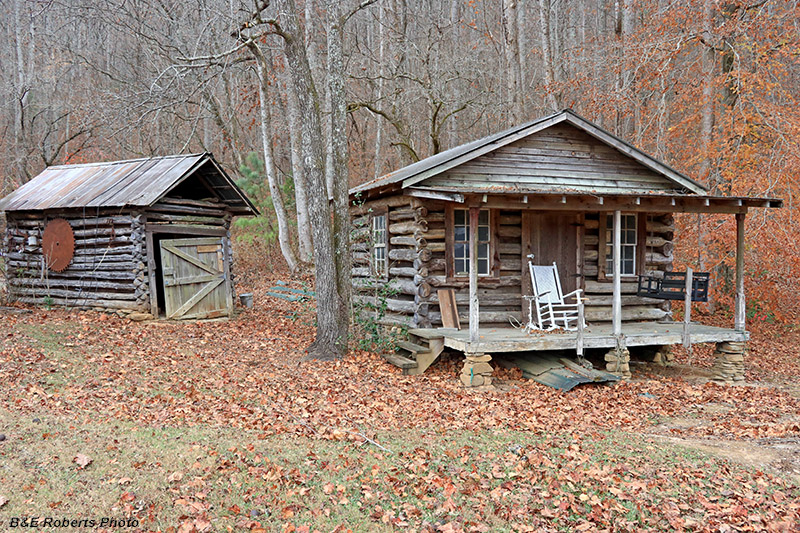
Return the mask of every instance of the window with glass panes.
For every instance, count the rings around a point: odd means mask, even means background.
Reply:
[[[387,272],[387,242],[386,215],[375,215],[372,220],[373,232],[373,268],[376,276],[386,276]]]
[[[636,214],[621,214],[621,263],[620,276],[636,275],[637,220]],[[614,239],[613,226],[614,215],[609,213],[606,217],[606,275],[611,277],[614,273],[613,256],[613,243]]]
[[[468,275],[470,268],[470,257],[469,249],[470,245],[469,210],[465,209],[454,209],[453,214],[454,275],[459,276]],[[480,210],[478,221],[478,266],[478,275],[489,275],[490,223],[489,210]]]

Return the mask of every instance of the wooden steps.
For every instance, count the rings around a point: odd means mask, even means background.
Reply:
[[[404,375],[408,375],[410,370],[415,368],[418,366],[416,361],[395,353],[390,353],[388,354],[383,354],[382,357],[387,361],[395,366],[402,369]]]
[[[411,342],[407,341],[401,341],[398,345],[398,347],[411,353],[422,353],[430,350],[428,345],[427,347],[427,341],[425,346]]]
[[[383,358],[392,364],[402,369],[404,375],[418,375],[423,373],[438,357],[442,352],[444,348],[444,339],[440,336],[436,337],[427,335],[423,336],[418,336],[409,332],[409,339],[398,343],[395,353],[384,354]]]

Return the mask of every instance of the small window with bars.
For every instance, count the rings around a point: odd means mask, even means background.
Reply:
[[[621,261],[620,276],[632,276],[636,275],[637,223],[637,216],[634,214],[621,214],[621,244],[620,253]],[[606,216],[606,249],[606,275],[611,277],[614,273],[613,256],[614,236],[613,221],[614,217],[612,213]]]
[[[454,209],[453,214],[453,239],[454,275],[459,276],[469,275],[470,267],[470,243],[469,210],[465,209]],[[490,223],[489,210],[480,210],[478,221],[478,250],[477,257],[478,275],[485,276],[490,274],[489,256],[490,252]]]
[[[387,218],[386,214],[372,216],[372,223],[373,252],[372,257],[373,271],[376,276],[382,277],[386,277],[388,270],[387,245],[387,228],[386,226]]]

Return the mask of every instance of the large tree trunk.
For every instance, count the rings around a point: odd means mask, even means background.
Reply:
[[[284,48],[297,95],[302,126],[301,144],[303,149],[303,166],[309,190],[309,203],[314,249],[317,304],[317,325],[316,340],[308,347],[309,357],[319,359],[334,359],[343,356],[347,347],[349,308],[347,293],[342,294],[339,290],[335,245],[325,181],[325,150],[322,133],[319,97],[314,84],[302,37],[299,32],[294,0],[281,0],[277,3],[284,18],[284,27],[281,34],[284,40]]]
[[[347,114],[344,73],[343,26],[346,21],[341,11],[341,2],[337,0],[327,0],[328,40],[328,90],[331,128],[328,137],[329,148],[331,155],[328,182],[333,185],[331,191],[333,202],[333,231],[337,280],[337,289],[341,299],[349,306],[352,291],[351,272],[352,263],[349,240],[350,226],[348,209],[349,193],[347,126],[346,122]],[[349,331],[350,308],[339,315],[340,330]]]
[[[713,141],[715,100],[714,95],[714,70],[716,61],[714,45],[714,39],[712,34],[713,18],[713,0],[705,0],[703,8],[703,39],[705,43],[702,56],[703,77],[701,128],[701,144],[702,156],[699,167],[701,178],[705,179],[708,184],[714,184],[712,156],[711,150]]]
[[[258,78],[258,83],[260,102],[260,126],[265,167],[271,197],[277,220],[279,244],[283,255],[291,272],[295,271],[297,267],[297,260],[291,246],[287,214],[280,187],[278,183],[270,139],[270,134],[272,130],[267,91],[268,79],[266,73],[266,59],[258,45],[251,41],[248,47],[255,55]]]
[[[713,0],[705,0],[703,7],[703,39],[706,45],[702,51],[703,82],[702,93],[701,124],[701,137],[700,141],[701,157],[699,168],[701,177],[708,184],[715,188],[715,168],[712,150],[714,127],[714,109],[715,105],[714,90],[714,76],[715,56],[714,41],[712,32],[713,22]],[[705,227],[702,214],[697,214],[698,233],[698,267],[701,272],[705,270],[704,250],[705,246]]]

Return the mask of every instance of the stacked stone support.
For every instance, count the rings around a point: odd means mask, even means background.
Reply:
[[[744,359],[745,343],[729,341],[717,343],[715,353],[715,362],[712,368],[713,378],[716,381],[731,383],[744,381],[745,377]]]
[[[489,363],[492,359],[490,355],[486,354],[466,354],[465,361],[460,377],[463,384],[468,387],[477,387],[491,385],[493,368]]]
[[[655,354],[653,359],[653,363],[662,366],[672,366],[674,359],[674,355],[670,347],[671,346],[661,346]]]
[[[617,375],[626,380],[631,378],[632,375],[630,371],[630,352],[627,348],[614,349],[605,354],[606,370],[611,373]]]

